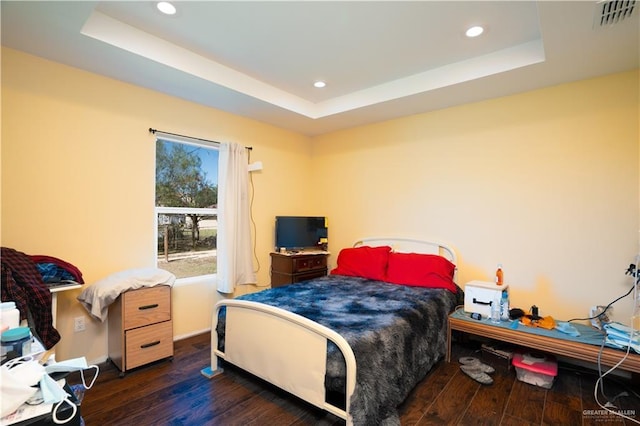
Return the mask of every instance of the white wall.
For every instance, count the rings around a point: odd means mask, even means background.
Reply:
[[[623,273],[639,251],[639,119],[638,72],[634,71],[389,121],[317,137],[314,141],[314,185],[321,189],[317,198],[330,220],[330,246],[334,263],[339,249],[364,236],[393,235],[436,238],[452,244],[459,254],[459,283],[475,280],[492,280],[498,262],[504,265],[506,283],[510,286],[513,304],[526,310],[535,303],[543,314],[562,319],[588,316],[590,305],[606,304],[628,291],[632,281]],[[631,315],[631,299],[615,304],[614,319],[628,323]]]
[[[264,170],[251,174],[254,186],[253,217],[255,222],[256,255],[254,260],[260,286],[269,286],[269,253],[273,248],[274,216],[286,212],[302,212],[308,209],[307,183],[310,179],[311,155],[309,138],[265,124],[126,84],[9,49],[2,50],[1,244],[29,254],[46,254],[66,260],[82,270],[87,285],[123,269],[155,266],[154,194],[155,176],[155,137],[148,132],[149,127],[220,141],[232,141],[253,147],[250,158],[264,162]],[[86,356],[88,360],[103,360],[107,355],[106,325],[90,318],[76,299],[80,289],[60,294],[57,327],[63,338],[56,347],[58,359]],[[223,296],[215,291],[215,283],[206,281],[184,286],[175,286],[173,292],[174,336],[187,336],[210,328],[213,304]],[[79,316],[86,317],[87,331],[73,333],[73,319]],[[253,291],[262,287],[242,286],[237,293]]]

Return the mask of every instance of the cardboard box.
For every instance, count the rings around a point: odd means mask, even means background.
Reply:
[[[537,353],[515,353],[512,362],[515,368],[517,377],[520,381],[547,389],[551,388],[554,380],[557,375],[557,363],[554,356]]]
[[[495,300],[500,301],[502,295],[502,291],[507,289],[509,285],[505,284],[498,286],[495,282],[471,281],[466,283],[464,289],[464,311],[470,313],[477,313],[481,314],[483,318],[489,318],[491,311],[491,305]]]

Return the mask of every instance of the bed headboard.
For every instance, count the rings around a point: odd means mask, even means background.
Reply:
[[[455,251],[448,245],[440,242],[414,239],[390,237],[369,237],[359,240],[353,244],[354,247],[363,246],[382,246],[387,245],[391,247],[395,252],[412,253],[437,254],[446,258],[454,264],[457,264],[457,257]]]

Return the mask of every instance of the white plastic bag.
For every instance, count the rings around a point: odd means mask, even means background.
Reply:
[[[33,395],[37,392],[37,387],[31,387],[37,385],[45,373],[45,368],[31,357],[22,357],[10,361],[1,366],[0,370],[1,396],[1,404],[0,417],[4,417],[14,412]]]
[[[88,365],[84,357],[63,361],[46,366],[42,366],[36,359],[30,356],[13,359],[1,366],[0,372],[1,394],[1,408],[0,417],[3,418],[13,413],[38,392],[41,391],[43,402],[49,404],[55,404],[52,415],[53,423],[60,424],[65,423],[75,416],[78,407],[70,400],[70,396],[59,383],[52,379],[49,374],[57,372],[65,372],[80,371],[84,387],[88,390],[93,385],[99,373],[99,368],[95,365]],[[58,411],[65,402],[72,407],[72,415],[63,420],[57,419]],[[95,369],[95,374],[88,385],[85,380],[84,369]]]

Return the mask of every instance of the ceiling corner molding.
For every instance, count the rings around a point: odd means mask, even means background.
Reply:
[[[427,92],[442,88],[543,62],[545,61],[545,52],[542,39],[537,39],[519,45],[466,60],[447,65],[373,87],[324,101],[318,104],[319,114],[322,117],[400,98]]]
[[[221,64],[131,26],[94,10],[81,29],[82,34],[121,49],[214,83],[288,110],[315,119],[315,104],[267,84]]]
[[[437,68],[317,103],[311,102],[246,75],[233,69],[117,20],[95,10],[83,25],[81,34],[178,70],[312,119],[317,119],[396,99],[427,92],[449,86],[545,61],[544,48],[540,39],[488,54]]]

